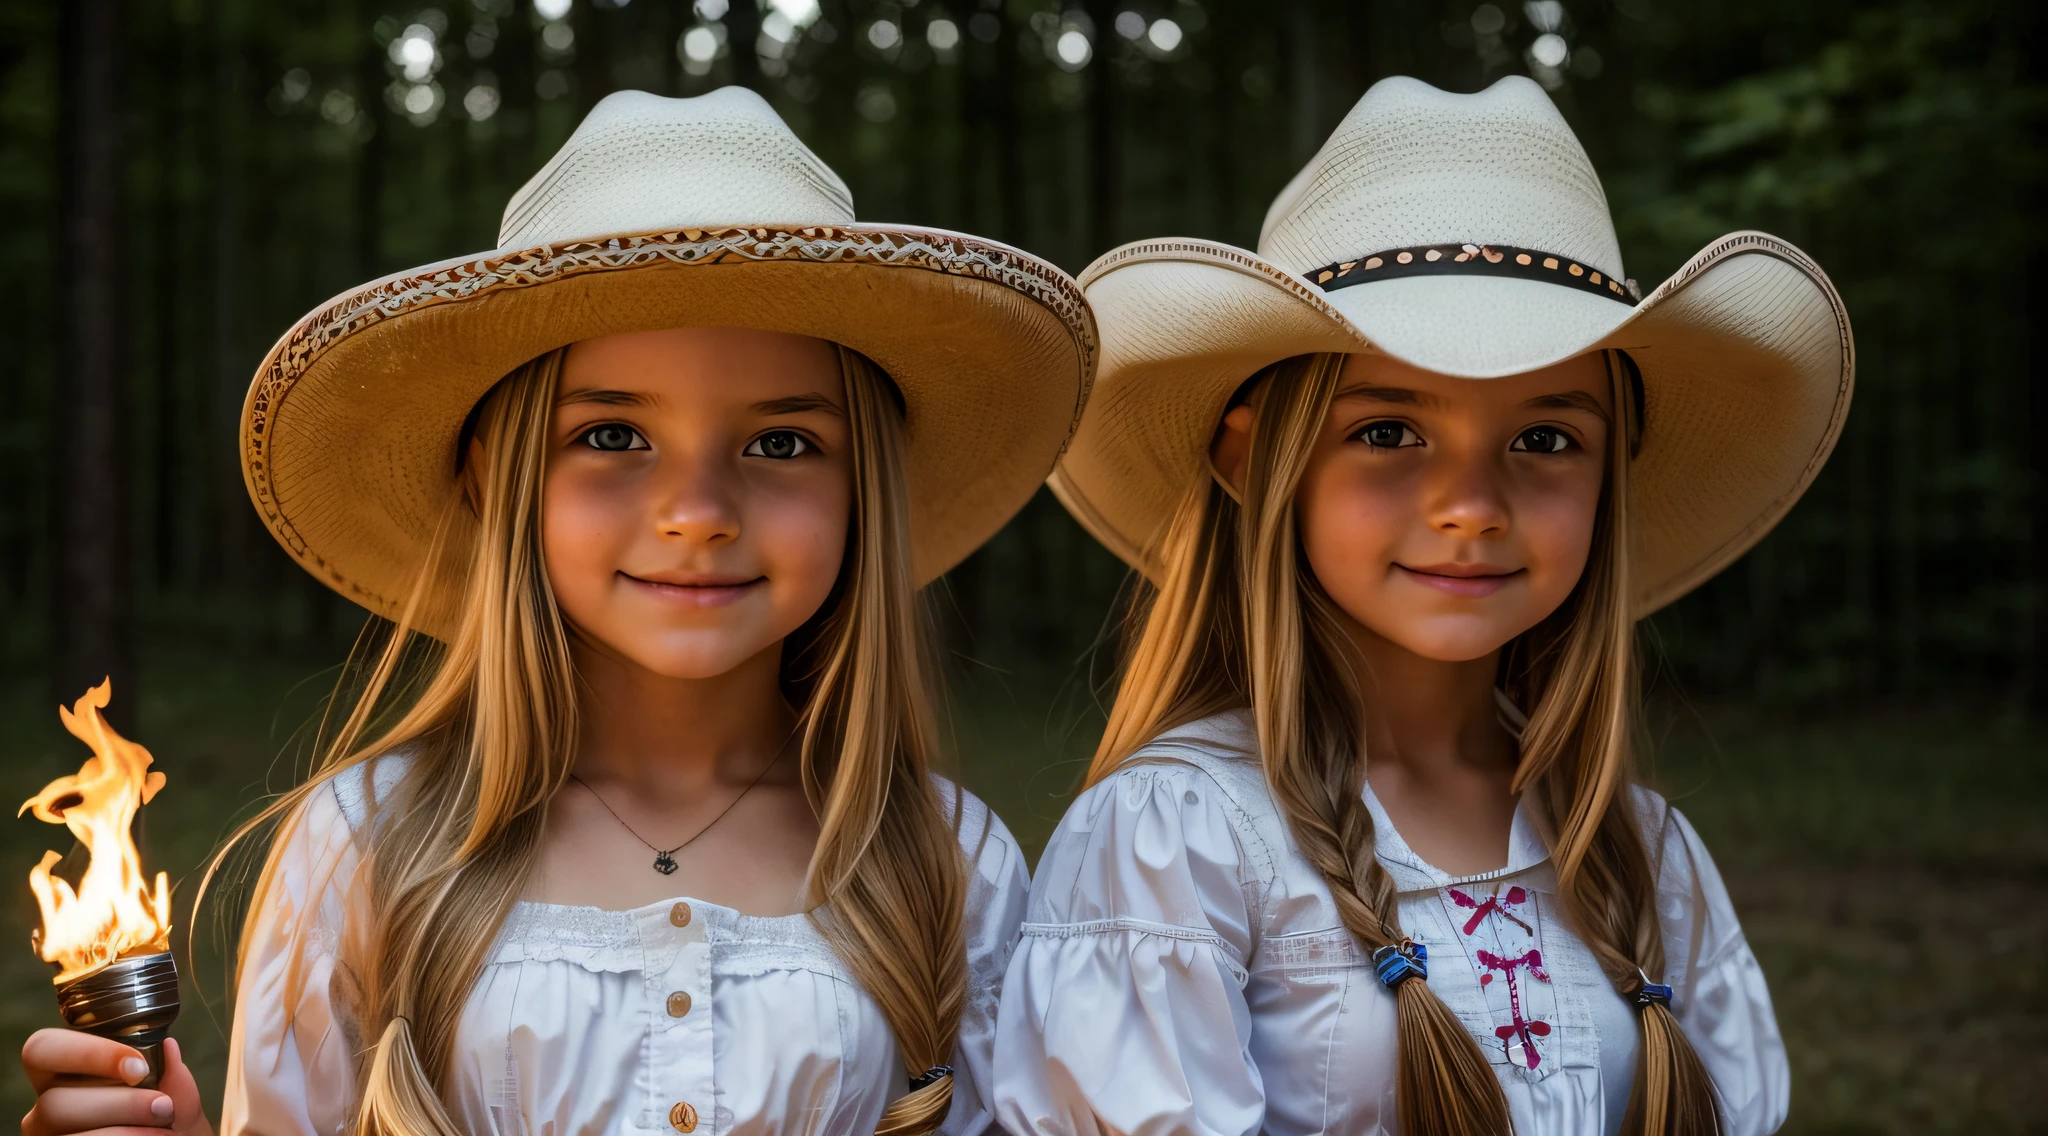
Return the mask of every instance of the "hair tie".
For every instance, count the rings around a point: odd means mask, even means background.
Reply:
[[[1375,971],[1380,981],[1390,989],[1410,978],[1427,979],[1427,950],[1425,945],[1405,938],[1400,944],[1381,947],[1372,956]]]
[[[911,1076],[909,1080],[909,1088],[912,1093],[936,1083],[942,1079],[952,1077],[954,1070],[950,1065],[935,1065],[928,1068],[924,1073]]]
[[[1673,991],[1671,985],[1648,982],[1645,975],[1645,980],[1635,994],[1633,1000],[1635,1005],[1640,1008],[1655,1004],[1670,1008],[1673,1002]]]

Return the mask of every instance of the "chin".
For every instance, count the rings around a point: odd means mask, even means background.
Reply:
[[[1514,632],[1477,621],[1454,619],[1432,622],[1423,626],[1372,629],[1385,639],[1420,657],[1446,663],[1468,662],[1491,655],[1513,639]]]
[[[618,653],[645,670],[665,678],[681,680],[701,680],[714,678],[729,673],[760,653],[766,644],[753,642],[751,637],[743,641],[720,636],[691,635],[664,640],[633,642],[629,640],[612,640]]]
[[[646,669],[663,678],[686,681],[707,680],[729,673],[737,667],[737,659],[662,658],[636,660]]]

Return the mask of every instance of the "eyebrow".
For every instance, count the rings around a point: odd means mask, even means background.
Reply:
[[[1578,409],[1594,415],[1604,422],[1610,422],[1609,411],[1592,395],[1583,391],[1571,391],[1537,396],[1526,401],[1525,406],[1535,408]]]
[[[810,393],[754,403],[752,408],[755,412],[765,415],[785,415],[812,412],[823,412],[845,418],[845,411],[830,399],[819,393]]]
[[[616,406],[651,407],[659,404],[659,396],[646,393],[606,389],[570,391],[558,397],[558,406],[589,404]],[[844,410],[820,393],[811,393],[754,403],[751,408],[754,412],[766,415],[784,415],[820,411],[844,417]]]
[[[652,406],[658,403],[658,397],[653,395],[619,390],[593,389],[567,392],[559,396],[557,406],[568,406],[589,403],[614,406]]]
[[[1440,401],[1428,392],[1405,388],[1367,385],[1347,388],[1339,391],[1335,399],[1360,398],[1395,404],[1433,406]]]

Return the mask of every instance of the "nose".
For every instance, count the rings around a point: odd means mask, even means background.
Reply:
[[[1433,470],[1426,509],[1427,522],[1439,533],[1472,539],[1504,536],[1510,529],[1511,515],[1496,464],[1477,452],[1450,455]]]
[[[685,454],[670,456],[658,473],[661,487],[654,502],[653,523],[662,537],[692,544],[713,544],[736,541],[741,529],[739,504],[733,492],[736,477],[714,454]]]

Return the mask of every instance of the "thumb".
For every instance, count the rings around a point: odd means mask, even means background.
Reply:
[[[176,1040],[167,1038],[164,1043],[163,1058],[163,1072],[157,1089],[170,1097],[173,1103],[173,1113],[169,1127],[176,1132],[211,1133],[211,1127],[205,1117],[199,1090],[192,1072],[183,1060],[181,1048]]]

